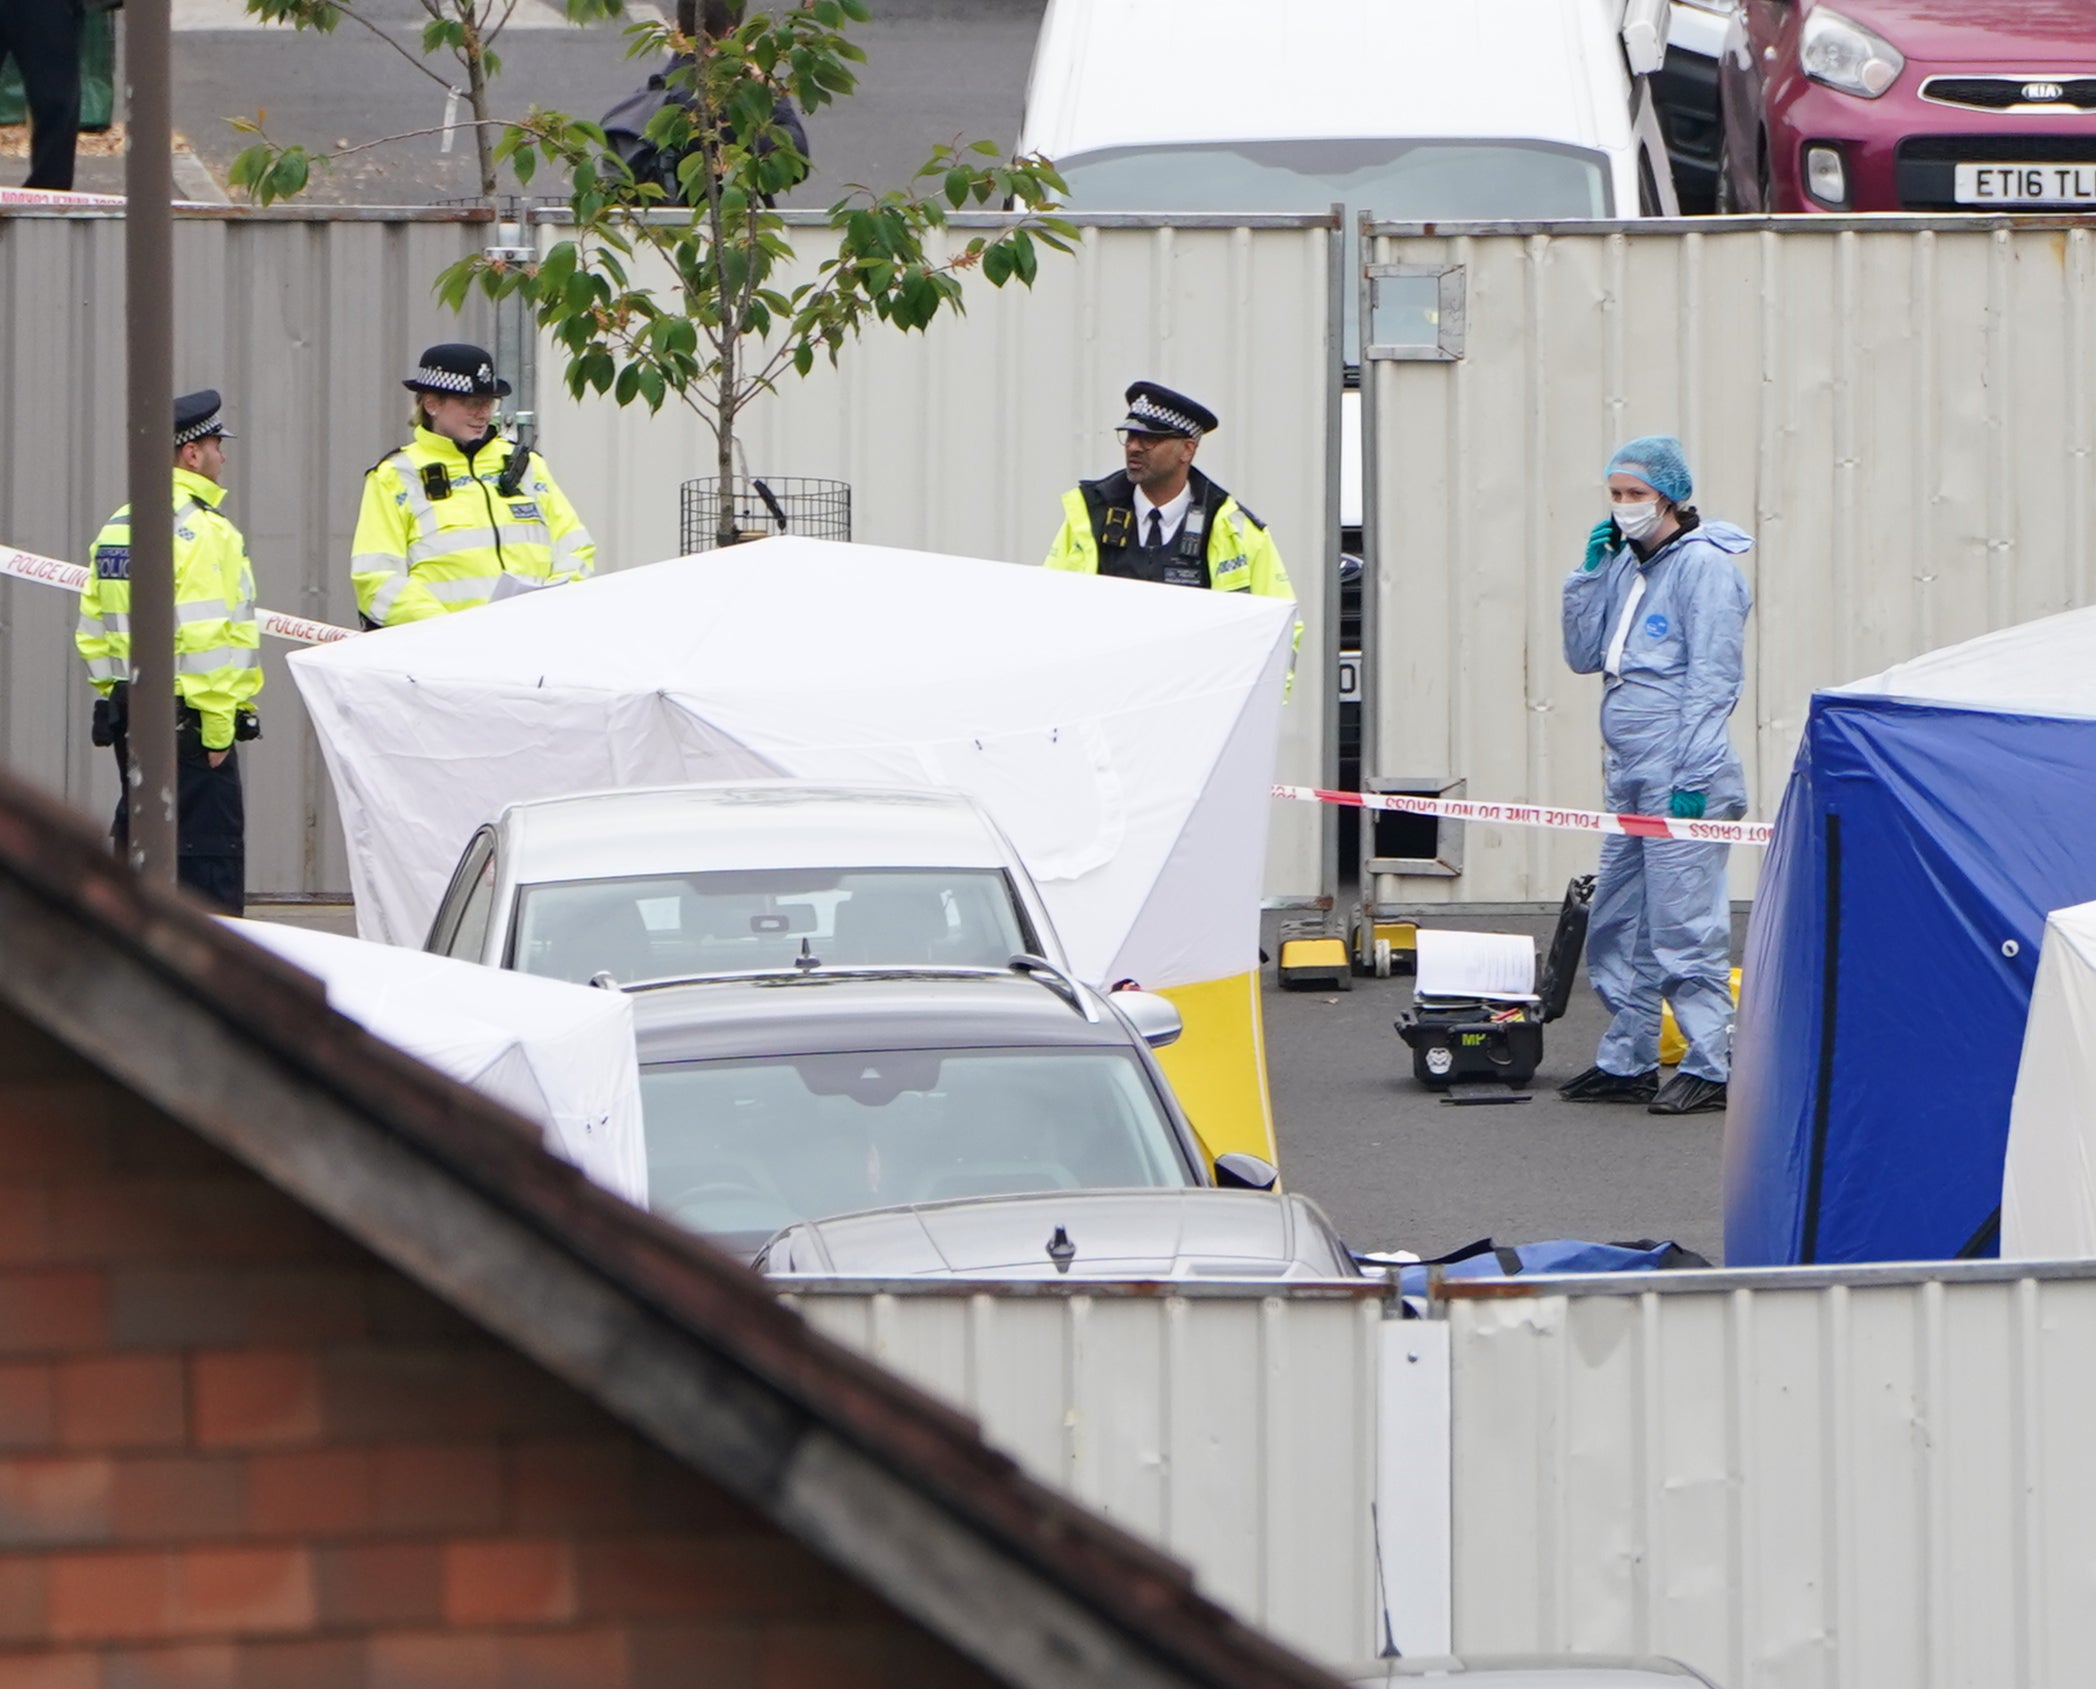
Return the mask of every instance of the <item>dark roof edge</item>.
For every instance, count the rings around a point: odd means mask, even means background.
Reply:
[[[512,1114],[319,1008],[311,978],[119,867],[77,816],[5,775],[0,782],[0,995],[21,1013],[684,1459],[748,1498],[988,1669],[1019,1683],[1330,1684],[1321,1672],[1196,1595],[1183,1568],[1035,1481],[981,1443],[967,1419],[810,1328],[737,1263],[585,1182]],[[313,1116],[309,1133],[276,1130],[286,1095]],[[1051,1615],[1029,1650],[1010,1618],[1019,1609]],[[268,1064],[250,1086],[229,1080],[242,1053]],[[550,1303],[518,1296],[519,1273],[534,1276]],[[461,1224],[475,1231],[486,1256],[459,1250]],[[207,1043],[219,1044],[232,1065],[193,1059]],[[38,915],[76,929],[58,943]]]

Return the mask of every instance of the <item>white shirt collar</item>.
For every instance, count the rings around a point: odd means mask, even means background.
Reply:
[[[1133,488],[1138,546],[1147,543],[1150,510],[1156,509],[1161,515],[1161,536],[1167,543],[1177,534],[1191,503],[1191,482],[1190,477],[1177,496],[1161,505],[1155,504],[1140,486]]]

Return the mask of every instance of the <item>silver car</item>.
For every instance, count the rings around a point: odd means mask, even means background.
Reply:
[[[478,830],[463,851],[425,942],[428,951],[583,984],[604,974],[617,983],[762,974],[811,966],[1004,967],[1011,956],[1025,952],[1068,965],[1039,893],[1009,840],[980,806],[960,793],[781,781],[621,790],[517,803]]]
[[[1185,1188],[1132,1190],[1073,1190],[921,1203],[801,1222],[778,1233],[755,1260],[758,1270],[778,1276],[992,1280],[1178,1280],[1335,1281],[1364,1276],[1320,1209],[1306,1197],[1290,1193]]]
[[[1102,996],[1038,959],[998,971],[818,967],[779,974],[633,987],[647,1152],[649,1208],[751,1257],[778,1231],[802,1221],[885,1206],[1042,1191],[1273,1185],[1274,1169],[1251,1156],[1231,1154],[1210,1165],[1150,1050],[1178,1033],[1178,1013],[1166,999],[1136,992]]]

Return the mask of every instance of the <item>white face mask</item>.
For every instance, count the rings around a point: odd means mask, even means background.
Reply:
[[[1660,502],[1656,500],[1615,504],[1612,511],[1617,525],[1627,539],[1641,543],[1650,539],[1662,521]]]

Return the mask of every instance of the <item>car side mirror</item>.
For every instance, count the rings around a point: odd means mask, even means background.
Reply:
[[[1110,1000],[1119,1009],[1150,1048],[1160,1049],[1175,1043],[1183,1034],[1183,1019],[1176,1005],[1161,994],[1135,989],[1112,992]]]
[[[1244,1152],[1227,1152],[1214,1160],[1214,1173],[1217,1187],[1271,1192],[1278,1184],[1278,1171],[1273,1165],[1260,1158]]]

